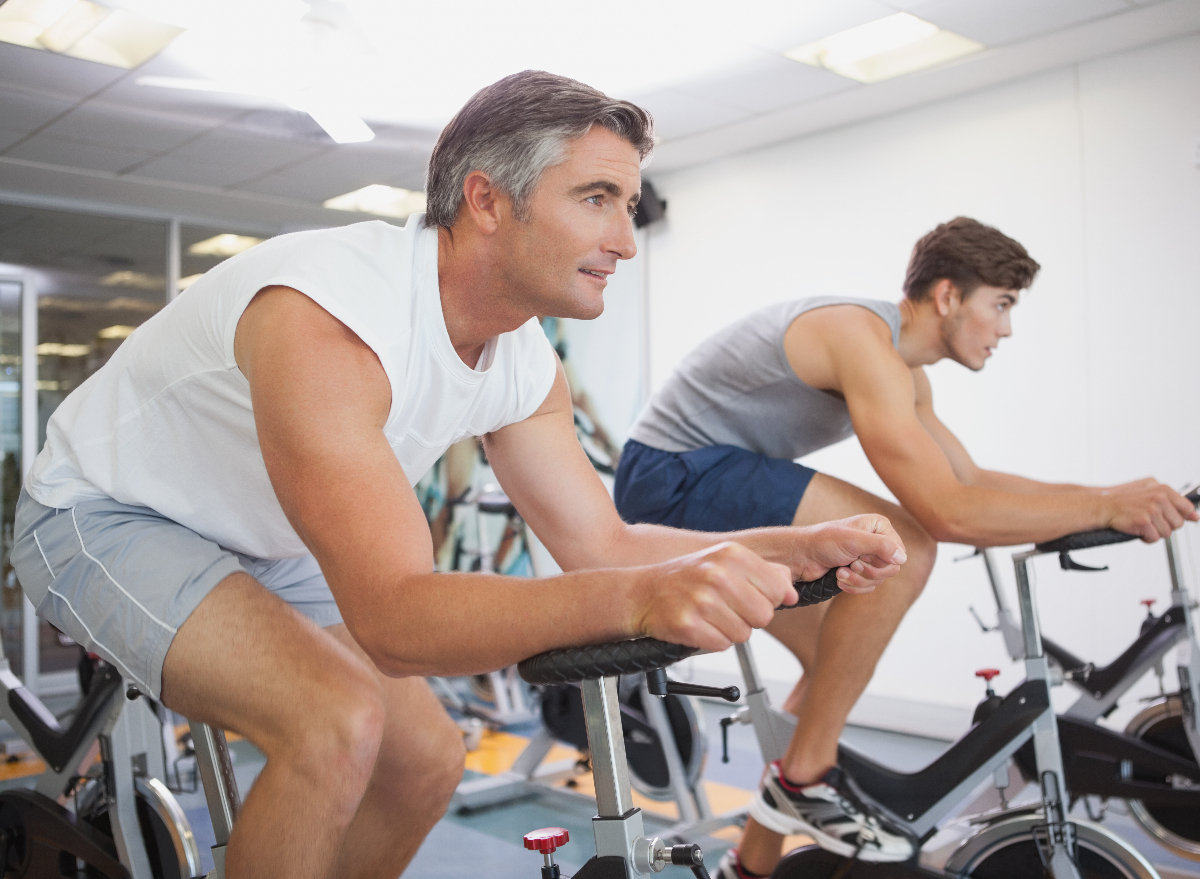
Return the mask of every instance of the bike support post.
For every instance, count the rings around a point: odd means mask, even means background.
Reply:
[[[1074,827],[1067,819],[1067,809],[1064,803],[1065,777],[1056,717],[1052,705],[1033,722],[1033,739],[1046,823],[1045,839],[1035,839],[1045,858],[1045,863],[1054,879],[1080,879],[1080,873],[1075,860]],[[1027,679],[1043,681],[1047,689],[1047,701],[1049,705],[1050,666],[1042,648],[1040,628],[1029,569],[1029,559],[1042,553],[1033,550],[1014,555],[1018,600],[1024,634],[1025,663]]]
[[[1180,647],[1177,670],[1181,697],[1183,726],[1194,756],[1200,761],[1200,645],[1197,641],[1194,608],[1185,583],[1177,538],[1178,532],[1174,532],[1165,540],[1172,584],[1172,605],[1181,608],[1186,624],[1185,647]]]

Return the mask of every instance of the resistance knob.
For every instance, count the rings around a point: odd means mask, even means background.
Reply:
[[[566,829],[559,827],[549,827],[533,831],[524,835],[524,848],[542,853],[545,861],[541,871],[543,879],[560,879],[560,867],[554,862],[553,853],[561,846],[569,841],[569,833]]]

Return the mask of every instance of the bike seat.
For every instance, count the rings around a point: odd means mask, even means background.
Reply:
[[[66,763],[78,749],[84,738],[92,729],[95,721],[108,707],[114,697],[119,698],[121,679],[119,673],[112,666],[104,666],[96,672],[87,696],[81,701],[69,726],[64,729],[55,717],[35,695],[24,686],[8,691],[8,705],[29,734],[29,743],[55,772],[62,772]]]

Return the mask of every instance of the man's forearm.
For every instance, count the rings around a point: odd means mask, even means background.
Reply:
[[[639,634],[629,630],[633,619],[632,588],[639,572],[607,569],[565,574],[548,578],[528,578],[466,573],[435,573],[410,576],[396,586],[363,590],[348,606],[345,623],[383,673],[398,677],[421,675],[466,675],[501,668],[547,650],[564,646],[613,641]]]
[[[1066,483],[1048,483],[998,471],[978,470],[974,485],[981,487],[1029,495],[1043,495],[1076,493],[1095,494],[1099,490],[1084,486]]]

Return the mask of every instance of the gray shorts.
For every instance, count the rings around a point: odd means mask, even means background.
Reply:
[[[160,694],[162,666],[176,631],[213,588],[232,573],[246,572],[321,627],[342,623],[342,617],[314,557],[264,561],[225,549],[146,507],[129,506],[110,499],[87,501],[68,509],[47,508],[22,491],[17,507],[12,562],[20,582],[39,615],[86,647],[115,665],[122,675],[157,698]]]

